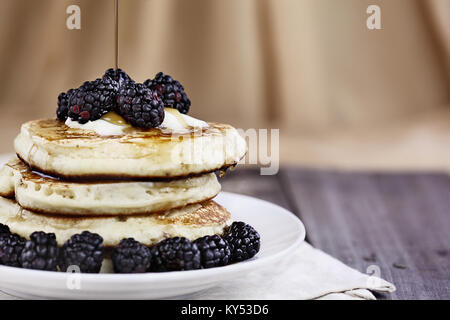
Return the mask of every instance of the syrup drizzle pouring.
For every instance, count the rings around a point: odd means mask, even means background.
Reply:
[[[119,4],[118,0],[113,0],[115,1],[114,5],[115,23],[115,69],[118,70],[119,66],[119,39],[118,35],[119,29],[118,30],[119,24],[119,17],[118,13],[119,9]]]
[[[115,45],[115,69],[118,73],[119,65],[119,0],[114,0],[114,16],[115,26],[114,30],[115,34],[114,33]],[[114,112],[109,112],[100,118],[104,120],[117,125],[125,126],[129,126],[123,118]],[[165,108],[165,111],[170,113],[174,115],[181,124],[187,129],[188,125],[184,119],[178,111],[174,109],[170,108]]]

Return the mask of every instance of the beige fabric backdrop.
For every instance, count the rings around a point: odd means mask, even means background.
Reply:
[[[450,2],[446,0],[398,0],[394,1],[362,0],[120,0],[120,66],[139,82],[162,70],[172,75],[184,84],[192,101],[191,114],[205,119],[228,122],[242,128],[280,128],[282,162],[306,165],[358,168],[450,169],[450,114],[449,110],[450,58]],[[54,116],[57,93],[97,77],[114,64],[113,0],[1,0],[0,23],[0,109],[1,151],[12,150],[12,140],[21,122],[38,117]],[[82,17],[81,30],[67,30],[65,8],[71,4],[80,4]],[[377,3],[381,8],[382,30],[367,30],[366,25],[366,7]]]

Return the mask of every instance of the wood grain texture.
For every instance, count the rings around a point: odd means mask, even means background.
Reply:
[[[258,168],[245,168],[247,169],[238,168],[235,170],[228,170],[225,177],[219,180],[222,186],[223,191],[233,192],[251,196],[275,203],[289,210],[293,211],[286,193],[282,189],[281,181],[277,175],[269,176],[261,176]]]
[[[379,296],[386,299],[450,299],[450,177],[444,174],[404,173],[359,173],[285,168],[276,176],[260,176],[257,169],[240,169],[232,173],[222,180],[223,190],[252,195],[278,204],[292,211],[299,216],[306,225],[308,242],[362,272],[366,272],[368,267],[372,265],[379,267],[382,277],[396,285],[397,290],[394,294]]]

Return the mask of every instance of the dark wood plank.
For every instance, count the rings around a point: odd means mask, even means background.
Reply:
[[[450,178],[444,174],[395,174],[353,173],[291,169],[280,172],[281,183],[290,187],[296,205],[306,226],[309,239],[312,244],[364,273],[371,264],[379,266],[383,278],[394,283],[397,287],[397,292],[383,298],[406,299],[450,299]]]
[[[222,186],[223,191],[233,192],[251,196],[272,202],[292,211],[290,204],[285,192],[282,189],[278,175],[266,176],[261,176],[258,168],[239,168],[239,167],[234,170],[228,170],[225,177],[218,180]]]

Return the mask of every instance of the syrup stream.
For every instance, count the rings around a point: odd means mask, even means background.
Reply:
[[[119,18],[118,14],[119,10],[119,4],[118,0],[115,0],[114,10],[115,18],[115,69],[117,70],[119,67],[119,39],[118,35],[119,29],[118,30],[119,24]]]

